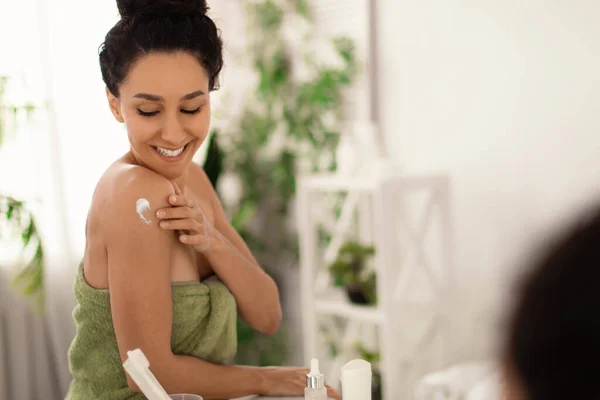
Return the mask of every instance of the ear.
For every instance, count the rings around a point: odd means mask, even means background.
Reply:
[[[119,99],[114,96],[107,87],[106,89],[105,89],[110,109],[112,113],[117,121],[123,123],[124,121],[120,108],[120,104]]]

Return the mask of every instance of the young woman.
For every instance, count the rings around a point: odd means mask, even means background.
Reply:
[[[67,398],[71,400],[119,399],[144,399],[138,387],[125,373],[122,364],[130,350],[140,348],[149,360],[152,372],[169,393],[199,393],[206,399],[223,399],[255,394],[271,396],[302,396],[305,383],[306,368],[265,368],[228,365],[236,350],[235,323],[238,314],[255,329],[266,334],[275,333],[282,318],[277,286],[257,263],[241,238],[228,222],[217,197],[202,168],[192,162],[192,158],[207,136],[211,113],[210,94],[216,87],[222,64],[222,44],[215,25],[206,14],[207,2],[198,0],[116,0],[122,19],[108,32],[100,52],[100,64],[109,106],[116,120],[125,124],[130,145],[129,151],[110,166],[97,184],[87,219],[85,254],[75,281],[75,291],[78,303],[73,315],[79,330],[69,352],[70,367],[74,378]],[[332,397],[340,398],[337,393],[330,390]]]

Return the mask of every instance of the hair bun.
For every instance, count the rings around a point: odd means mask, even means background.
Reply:
[[[205,0],[117,0],[117,6],[122,19],[131,19],[139,15],[154,16],[181,15],[205,15],[209,8]]]

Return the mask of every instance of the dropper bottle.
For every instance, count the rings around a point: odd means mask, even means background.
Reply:
[[[305,400],[328,400],[327,391],[325,384],[324,375],[320,372],[319,367],[319,363],[318,359],[311,359],[311,368],[310,373],[306,375]]]

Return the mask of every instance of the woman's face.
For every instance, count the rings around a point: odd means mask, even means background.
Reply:
[[[107,91],[110,107],[117,120],[125,123],[131,147],[131,152],[138,163],[170,179],[180,177],[191,163],[194,155],[207,136],[210,122],[209,76],[195,57],[186,52],[162,53],[151,53],[134,63],[127,77],[120,87],[120,95],[118,99]]]

